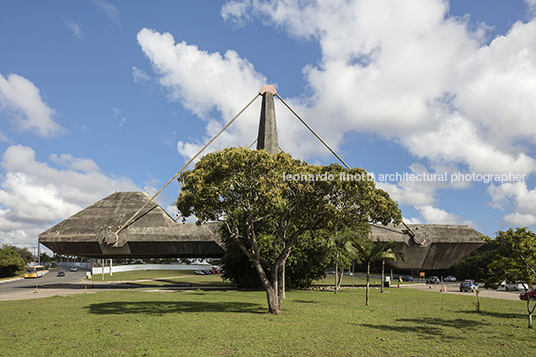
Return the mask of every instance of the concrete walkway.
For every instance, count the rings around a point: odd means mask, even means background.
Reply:
[[[403,288],[410,288],[418,290],[422,290],[424,292],[433,292],[445,294],[451,294],[466,295],[475,296],[475,293],[465,292],[459,292],[459,283],[447,284],[442,285],[447,291],[441,291],[441,284],[432,284],[434,285],[417,283],[415,284],[401,284],[400,287]],[[479,296],[482,297],[509,300],[520,300],[519,297],[520,291],[509,291],[501,290],[481,289]],[[398,286],[393,284],[391,288]]]

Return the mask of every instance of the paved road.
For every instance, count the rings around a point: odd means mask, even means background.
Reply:
[[[33,279],[17,279],[0,282],[0,300],[18,300],[68,294],[81,293],[85,292],[86,284],[88,287],[93,283],[89,282],[82,283],[87,271],[80,269],[76,272],[72,272],[68,269],[65,269],[65,277],[57,277],[58,270],[54,270],[50,271],[42,277]],[[108,286],[99,286],[98,290],[109,288]]]
[[[411,288],[431,292],[439,292],[447,294],[471,295],[475,295],[475,293],[465,292],[459,292],[459,286],[460,282],[454,282],[450,283],[444,283],[443,285],[446,289],[446,291],[441,292],[441,284],[402,284],[400,288]],[[519,300],[520,291],[506,291],[502,288],[497,289],[499,290],[481,289],[480,297],[485,297],[501,299],[510,300]],[[398,285],[394,285],[395,287]]]
[[[111,283],[91,282],[84,280],[86,271],[80,268],[78,272],[70,272],[67,268],[65,277],[57,277],[57,271],[51,271],[43,277],[35,279],[22,279],[0,282],[0,301],[5,300],[18,300],[45,297],[60,295],[68,295],[90,291],[95,292],[114,289],[126,289],[133,288],[132,285],[117,283]],[[474,293],[464,292],[459,292],[459,282],[454,283],[444,283],[445,291],[441,291],[441,284],[418,284],[404,283],[400,284],[400,288],[410,288],[420,290],[424,292],[432,292],[449,294],[474,295]],[[496,290],[481,289],[480,297],[485,297],[510,300],[519,300],[519,296],[520,292],[514,291],[506,291],[502,289]],[[398,283],[392,283],[391,289],[396,289]]]

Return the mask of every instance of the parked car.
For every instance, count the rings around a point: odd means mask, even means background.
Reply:
[[[440,279],[436,276],[430,276],[426,279],[426,283],[429,284],[440,283]]]
[[[452,276],[446,276],[448,277],[444,278],[444,281],[447,282],[455,282],[457,281],[456,277]]]
[[[413,281],[413,277],[411,276],[404,276],[403,275],[402,280],[406,282],[411,282]]]
[[[527,300],[527,296],[529,300],[532,301],[536,300],[536,289],[533,290],[528,292],[524,292],[519,295],[519,298],[522,300]]]
[[[71,272],[77,272],[78,270],[76,266],[72,266],[70,269]]]
[[[528,290],[528,285],[523,282],[510,282],[506,284],[505,289],[506,291],[511,290],[521,291],[524,290]]]
[[[464,280],[460,285],[460,292],[469,292],[467,291],[475,292],[478,287],[478,285],[473,282],[475,281],[471,280]]]
[[[65,272],[62,270],[57,273],[57,277],[63,277],[65,276]]]
[[[394,275],[393,277],[393,281],[401,281],[402,279],[402,275],[396,274],[398,275]]]

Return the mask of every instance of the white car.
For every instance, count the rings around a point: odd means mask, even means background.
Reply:
[[[446,276],[448,277],[444,278],[444,281],[447,282],[455,282],[457,281],[456,277],[452,276]]]
[[[508,282],[510,283],[506,284],[505,289],[506,291],[510,290],[523,291],[528,290],[528,285],[523,282]]]

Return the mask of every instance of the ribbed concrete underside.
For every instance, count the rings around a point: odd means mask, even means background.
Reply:
[[[414,269],[431,270],[448,268],[471,253],[484,244],[481,233],[466,225],[408,225],[411,230],[416,234],[413,239],[402,224],[397,227],[391,226],[373,226],[371,232],[371,240],[376,241],[387,242],[396,241],[397,250],[403,252],[408,257],[405,262],[398,258],[396,262],[389,262],[389,265],[401,269]]]

